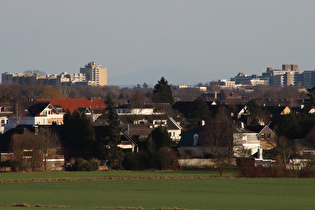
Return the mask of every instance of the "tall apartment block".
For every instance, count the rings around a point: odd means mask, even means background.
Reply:
[[[21,73],[13,74],[9,72],[2,73],[2,84],[9,84],[13,83],[18,84],[33,84],[56,85],[68,85],[66,86],[75,85],[87,85],[102,86],[107,85],[107,69],[102,67],[101,65],[96,65],[94,61],[90,63],[86,64],[84,68],[80,68],[80,73],[67,74],[66,72],[62,73],[58,75],[57,74],[51,75],[41,75],[37,73],[33,73],[23,74]]]
[[[252,75],[248,76],[243,73],[240,73],[236,76],[230,79],[231,81],[235,81],[235,85],[259,85],[282,86],[286,86],[307,87],[311,87],[315,86],[315,70],[299,70],[298,64],[283,64],[281,69],[274,69],[268,66],[266,72],[262,72],[262,76]]]
[[[86,75],[86,79],[91,83],[90,85],[104,86],[107,85],[107,68],[104,68],[100,65],[96,65],[95,62],[90,62],[83,67],[85,68],[80,68],[80,73],[82,73]],[[96,84],[91,84],[94,83]]]

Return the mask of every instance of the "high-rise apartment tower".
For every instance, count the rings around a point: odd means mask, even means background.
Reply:
[[[104,68],[100,65],[96,65],[95,62],[90,62],[83,67],[85,68],[80,68],[80,73],[84,73],[86,76],[86,78],[91,85],[102,86],[106,86],[107,84],[107,68]]]

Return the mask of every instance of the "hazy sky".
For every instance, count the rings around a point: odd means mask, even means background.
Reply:
[[[183,69],[183,73],[192,71],[196,74],[203,74],[199,81],[189,81],[193,83],[204,82],[222,78],[230,78],[240,72],[247,74],[261,74],[267,67],[280,68],[283,63],[297,63],[301,69],[308,70],[315,68],[315,1],[269,0],[174,0],[135,0],[131,1],[109,0],[64,0],[60,1],[32,0],[0,0],[0,51],[1,73],[8,71],[14,73],[23,72],[27,70],[40,70],[48,73],[79,72],[79,68],[90,61],[94,61],[108,68],[109,84],[111,78],[129,73],[152,68],[163,67]]]

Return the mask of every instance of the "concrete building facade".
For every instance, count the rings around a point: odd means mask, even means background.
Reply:
[[[105,68],[98,64],[97,66],[95,62],[90,62],[83,67],[85,68],[80,68],[80,73],[82,73],[86,75],[86,79],[89,81],[91,81],[91,85],[93,85],[94,82],[96,86],[103,86],[107,85],[107,68]]]
[[[297,64],[283,64],[281,69],[274,69],[268,66],[266,72],[262,72],[262,76],[252,75],[248,76],[243,73],[240,73],[236,76],[230,79],[230,80],[235,82],[235,85],[247,85],[254,86],[259,85],[282,86],[311,87],[315,86],[315,70],[311,71],[307,70],[308,71],[300,70]],[[223,85],[219,82],[220,86]]]
[[[103,86],[107,85],[107,68],[104,68],[100,65],[96,65],[95,62],[91,62],[86,64],[84,68],[80,68],[80,73],[69,74],[65,72],[61,73],[62,74],[45,75],[37,73],[29,73],[25,74],[21,73],[15,73],[13,74],[9,72],[2,73],[2,84],[32,84],[55,85],[64,85],[68,86],[73,85],[88,85]]]

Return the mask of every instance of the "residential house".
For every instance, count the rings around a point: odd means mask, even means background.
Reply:
[[[139,148],[137,144],[127,132],[125,131],[126,132],[121,132],[121,143],[117,145],[118,147],[123,149],[126,152],[139,152]]]
[[[143,107],[133,107],[130,105],[124,105],[116,108],[115,110],[121,123],[121,128],[127,133],[131,136],[141,139],[146,139],[150,135],[154,128],[160,126],[164,126],[167,130],[174,144],[176,144],[179,142],[182,128],[178,122],[173,118],[172,107],[168,104],[144,104]]]
[[[123,149],[124,152],[138,152],[139,150],[138,145],[127,132],[126,130],[120,133],[121,140],[120,144],[116,145],[120,148]],[[108,134],[105,126],[94,126],[95,136],[95,138],[99,140],[102,139],[106,138],[107,134]]]
[[[207,101],[206,103],[213,117],[215,116],[219,109],[224,109],[227,116],[230,116],[233,120],[237,120],[241,118],[242,114],[244,114],[246,111],[246,105],[238,104],[240,105],[220,104],[216,104],[215,102],[211,101]],[[187,118],[189,118],[191,113],[193,112],[194,106],[194,102],[192,101],[178,101],[180,102],[176,102],[173,106],[173,110],[174,109],[181,113]]]
[[[0,133],[4,133],[4,126],[8,123],[8,119],[11,114],[12,116],[13,111],[12,108],[12,104],[6,103],[1,103],[0,106]]]
[[[288,106],[262,106],[262,110],[266,113],[265,114],[269,119],[285,115],[290,114],[291,110]]]
[[[205,130],[205,126],[201,126],[182,133],[182,137],[178,145],[180,151],[194,150],[197,157],[203,157],[211,154],[215,150],[207,142],[207,135],[204,135]],[[235,157],[239,157],[248,153],[249,156],[257,152],[260,147],[260,142],[257,138],[257,133],[248,130],[243,128],[236,128],[233,133],[233,149]],[[215,148],[217,151],[218,149],[223,153],[228,152],[229,148],[223,146],[219,148]]]
[[[244,128],[236,128],[233,134],[233,141],[234,147],[233,145],[234,152],[234,156],[239,157],[248,155],[252,155],[258,151],[260,147],[260,141],[257,137],[257,133]]]
[[[291,169],[297,169],[301,170],[303,168],[307,167],[308,165],[313,166],[314,166],[315,162],[315,147],[308,142],[307,140],[303,139],[295,139],[288,142],[288,148],[290,148],[290,150],[291,154],[289,160],[289,164],[286,166]]]
[[[51,104],[60,109],[65,113],[68,109],[71,113],[77,110],[84,112],[94,123],[97,119],[97,118],[101,116],[103,112],[107,107],[103,99],[97,98],[89,98],[91,99],[83,98],[71,98],[67,99],[37,99],[35,100],[40,102],[44,101],[48,101]]]
[[[260,148],[266,150],[272,149],[276,146],[275,137],[276,135],[272,129],[270,129],[268,125],[264,125],[266,126],[247,126],[246,128],[249,130],[253,131],[257,133],[257,138],[260,142]]]
[[[6,132],[11,129],[16,127],[18,125],[52,125],[56,124],[57,125],[63,124],[63,117],[64,113],[59,113],[59,112],[54,106],[47,102],[28,102],[23,105],[22,103],[22,107],[27,107],[25,112],[24,114],[22,109],[21,113],[8,117],[8,123],[4,125],[4,132]]]
[[[26,130],[36,134],[41,128],[46,128],[47,126],[19,125],[17,127],[12,129],[1,136],[0,153],[1,161],[11,160],[15,160],[17,157],[10,151],[12,150],[11,145],[13,145],[15,141],[24,141],[24,139],[18,137],[23,135]],[[41,150],[36,153],[40,157],[37,160],[39,164],[38,170],[44,170],[46,164],[46,170],[63,170],[65,162],[65,157],[64,159],[63,151],[61,147],[55,147],[51,147],[47,148],[47,152],[45,153]],[[20,149],[24,150],[23,151],[22,161],[24,166],[29,167],[32,161],[33,156],[33,152],[32,148],[25,147]],[[18,145],[24,145],[23,143]]]
[[[200,142],[200,135],[202,135],[202,131],[203,127],[201,126],[200,126],[184,132],[182,134],[181,139],[178,144],[178,147],[181,152],[192,150],[195,154],[195,157],[203,158],[206,155],[211,153],[211,147],[202,143],[203,141]]]

